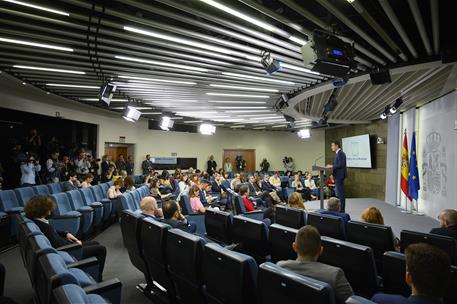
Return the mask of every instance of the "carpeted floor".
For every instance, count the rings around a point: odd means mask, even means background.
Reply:
[[[134,287],[145,280],[142,274],[135,268],[131,264],[126,251],[123,247],[121,234],[119,224],[115,224],[94,239],[107,247],[108,254],[103,278],[108,279],[116,277],[120,279],[123,285],[122,296],[122,303],[134,304],[145,303],[152,303]],[[427,232],[433,227],[438,226],[438,221],[426,216],[417,216],[409,214],[403,214],[400,209],[378,200],[372,199],[348,199],[346,208],[352,219],[358,220],[361,213],[366,207],[373,206],[378,207],[383,214],[386,224],[392,226],[396,235],[399,235],[401,230],[406,229],[423,232]],[[16,247],[0,255],[0,263],[4,264],[6,268],[6,278],[5,295],[12,298],[17,302],[26,304],[33,303],[33,291],[27,274],[20,257],[19,249]],[[319,201],[306,202],[306,207],[311,210],[319,208]]]

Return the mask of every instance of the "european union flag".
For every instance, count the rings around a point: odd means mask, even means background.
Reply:
[[[412,136],[411,149],[411,153],[409,163],[408,189],[408,193],[411,198],[417,200],[419,195],[418,192],[420,188],[419,176],[417,164],[415,132],[413,132]]]

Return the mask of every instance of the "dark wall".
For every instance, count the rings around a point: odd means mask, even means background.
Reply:
[[[20,179],[19,165],[14,159],[18,152],[17,150],[20,146],[22,152],[34,152],[42,165],[48,159],[50,153],[57,149],[61,156],[66,155],[71,155],[77,151],[81,147],[94,154],[96,152],[97,136],[97,126],[93,124],[84,123],[60,118],[13,110],[0,108],[0,162],[4,169],[3,177],[5,180],[4,188],[8,188],[15,187],[18,182],[18,176]],[[31,129],[36,129],[41,138],[42,144],[40,148],[33,148],[28,146],[26,142],[26,138]],[[56,138],[58,143],[49,143],[52,137]]]
[[[379,199],[384,201],[385,197],[386,165],[387,145],[386,141],[387,135],[387,121],[383,120],[379,120],[370,124],[356,125],[326,130],[325,135],[326,148],[325,153],[326,163],[332,163],[334,158],[334,153],[330,149],[331,142],[335,140],[341,141],[342,137],[347,137],[365,134],[370,134],[370,137],[380,137],[384,139],[385,144],[376,144],[376,141],[371,141],[372,151],[372,161],[374,165],[373,169],[348,168],[348,177],[345,182],[346,197],[351,197],[362,198],[367,197]]]

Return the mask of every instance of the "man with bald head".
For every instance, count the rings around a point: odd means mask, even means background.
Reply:
[[[453,238],[457,240],[457,210],[451,209],[443,209],[438,217],[440,221],[440,227],[438,228],[433,228],[430,232],[430,233],[435,234],[452,237]]]
[[[156,199],[150,196],[146,196],[141,200],[140,204],[140,208],[142,212],[142,214],[148,217],[152,217],[158,219],[162,219],[163,217],[163,213],[161,208],[158,208],[158,205]]]

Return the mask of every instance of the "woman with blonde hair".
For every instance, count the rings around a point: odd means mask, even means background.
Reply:
[[[375,207],[368,207],[362,212],[361,216],[361,220],[364,222],[376,224],[384,225],[384,220],[382,215],[379,209]]]
[[[294,208],[300,209],[304,209],[306,210],[304,203],[303,198],[301,194],[297,192],[293,192],[288,198],[288,206]]]

